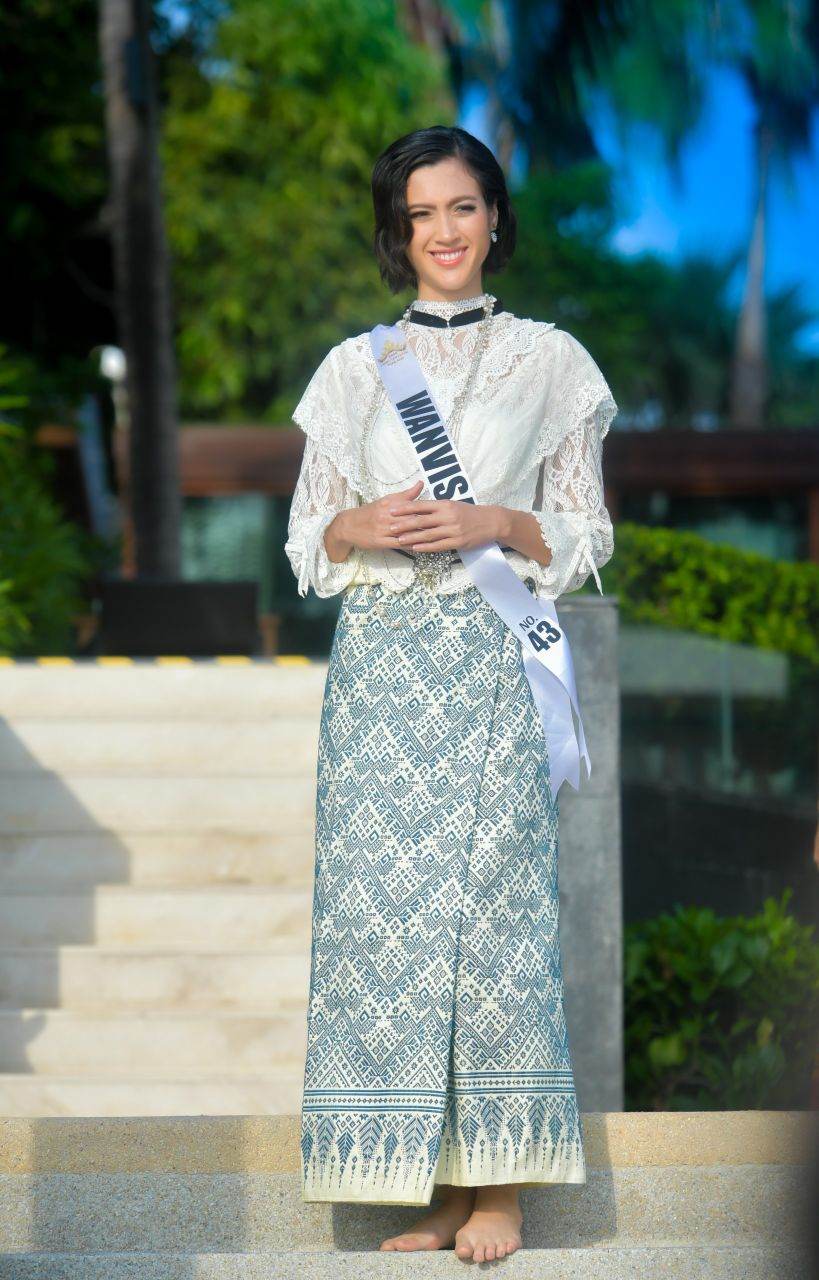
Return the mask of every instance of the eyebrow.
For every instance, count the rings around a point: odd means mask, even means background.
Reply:
[[[469,194],[458,196],[447,202],[449,204],[455,204],[467,199],[474,200],[478,198],[473,194],[469,193]],[[435,206],[420,202],[414,202],[408,206],[408,209],[421,208],[430,208]]]

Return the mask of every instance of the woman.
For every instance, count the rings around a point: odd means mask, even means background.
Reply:
[[[381,1249],[437,1249],[451,1245],[465,1261],[499,1259],[521,1246],[520,1186],[586,1181],[581,1128],[565,1024],[558,928],[558,798],[551,793],[548,751],[516,637],[472,582],[456,551],[496,541],[519,578],[547,600],[577,588],[611,556],[614,541],[602,494],[601,443],[617,408],[597,365],[577,340],[554,325],[515,316],[483,289],[483,272],[500,271],[515,249],[515,219],[501,170],[488,148],[462,129],[436,126],[397,139],[374,167],[375,251],[382,277],[393,293],[412,286],[418,295],[401,322],[478,497],[477,503],[432,498],[409,434],[383,389],[367,333],[341,341],[322,360],[293,415],[307,437],[285,545],[302,594],[343,595],[329,662],[319,734],[312,956],[302,1122],[303,1199],[362,1201],[437,1206]]]

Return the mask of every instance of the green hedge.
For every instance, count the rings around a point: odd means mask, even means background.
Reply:
[[[604,592],[618,594],[622,620],[684,629],[765,649],[771,649],[819,662],[819,565],[808,562],[784,562],[708,540],[698,534],[661,527],[648,527],[625,521],[616,524],[614,557],[600,572]]]
[[[626,1087],[628,1110],[800,1109],[808,1107],[811,1073],[819,1023],[819,946],[813,940],[814,927],[802,925],[784,910],[793,890],[786,887],[779,901],[769,897],[758,916],[717,917],[711,909],[678,906],[675,911],[626,927],[624,956]]]

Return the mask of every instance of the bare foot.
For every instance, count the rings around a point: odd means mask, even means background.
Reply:
[[[410,1227],[407,1232],[385,1239],[380,1246],[380,1250],[432,1250],[444,1248],[454,1243],[456,1232],[469,1218],[475,1200],[475,1187],[452,1187],[443,1193],[442,1202]]]
[[[481,1262],[503,1258],[520,1248],[522,1243],[520,1229],[524,1218],[518,1202],[518,1188],[513,1185],[478,1187],[473,1212],[467,1221],[457,1232],[455,1238],[455,1253],[461,1260]]]

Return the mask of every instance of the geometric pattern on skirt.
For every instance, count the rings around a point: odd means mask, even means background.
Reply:
[[[403,593],[386,593],[379,584],[354,584],[343,595],[330,655],[319,729],[311,965],[301,1132],[302,1199],[429,1205],[437,1184],[586,1182],[582,1135],[564,1013],[558,914],[558,802],[551,795],[547,749],[517,640],[475,587],[440,596],[417,581]]]

